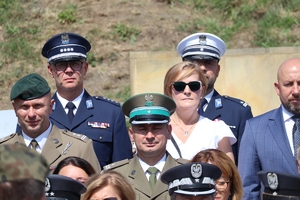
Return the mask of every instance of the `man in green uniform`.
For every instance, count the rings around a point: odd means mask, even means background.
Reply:
[[[76,156],[87,160],[94,168],[99,173],[101,169],[93,148],[92,141],[83,135],[74,133],[66,130],[61,130],[51,123],[48,116],[51,114],[54,100],[51,100],[51,95],[50,88],[46,80],[37,74],[30,74],[20,79],[12,88],[10,96],[19,123],[22,129],[18,133],[12,134],[4,138],[0,139],[0,145],[4,144],[17,143],[24,144],[42,154],[46,158],[51,170],[55,168],[60,161],[65,158],[71,156]]]
[[[19,144],[10,144],[6,145],[0,145],[0,200],[15,200],[13,199],[21,200],[31,199],[38,200],[46,200],[45,191],[45,183],[46,177],[49,172],[49,168],[46,159],[41,155],[35,151],[26,147],[25,145]]]
[[[176,160],[169,155],[166,150],[167,141],[171,136],[172,127],[169,123],[171,114],[175,111],[176,105],[172,99],[164,95],[155,93],[146,93],[134,96],[129,99],[123,104],[122,109],[125,115],[129,117],[130,126],[129,131],[131,139],[135,142],[137,153],[132,160],[125,160],[113,163],[104,167],[104,170],[114,170],[119,172],[130,180],[136,192],[137,200],[148,200],[153,199],[157,200],[170,199],[167,185],[162,183],[159,177],[165,171],[173,167],[188,162],[183,159]]]

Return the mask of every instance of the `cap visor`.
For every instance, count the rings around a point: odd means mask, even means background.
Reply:
[[[190,196],[201,196],[214,194],[217,191],[214,189],[209,189],[211,190],[203,191],[191,191],[179,190],[175,190],[174,193],[177,194],[185,195]]]
[[[134,120],[130,123],[134,125],[141,124],[164,124],[170,122],[168,120],[154,121],[138,121]]]
[[[215,60],[217,61],[218,59],[214,57],[205,55],[195,55],[191,56],[187,56],[183,58],[183,61],[196,60]]]
[[[60,62],[68,61],[72,61],[86,59],[85,57],[79,56],[63,56],[65,57],[60,57],[52,60],[49,62],[53,63]]]

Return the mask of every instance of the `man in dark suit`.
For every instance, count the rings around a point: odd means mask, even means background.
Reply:
[[[240,143],[244,129],[246,120],[253,117],[250,106],[242,100],[230,97],[225,95],[221,95],[215,90],[214,85],[219,74],[220,68],[219,61],[226,50],[226,46],[223,40],[213,34],[207,33],[195,33],[185,38],[178,44],[177,49],[178,54],[181,56],[183,61],[196,62],[203,71],[208,80],[208,85],[205,96],[202,98],[200,106],[198,110],[199,114],[212,120],[223,120],[231,129],[237,139],[236,143],[232,145],[232,151],[234,155],[236,165],[238,162],[238,154]]]
[[[281,106],[278,108],[261,115],[248,120],[246,123],[244,134],[241,143],[239,155],[239,161],[238,168],[242,178],[244,193],[244,199],[247,200],[259,199],[264,188],[257,176],[258,171],[269,171],[282,172],[293,175],[297,175],[299,176],[296,162],[297,152],[297,148],[299,145],[300,133],[299,120],[298,116],[300,113],[300,58],[293,58],[286,61],[279,67],[277,76],[278,82],[273,84],[281,102]]]
[[[137,148],[137,154],[130,160],[124,160],[104,166],[104,170],[114,170],[119,172],[127,178],[132,184],[135,190],[136,195],[138,200],[170,199],[168,193],[168,189],[167,185],[163,184],[159,178],[162,173],[171,168],[187,162],[188,161],[180,158],[176,160],[173,157],[167,153],[166,148],[167,140],[170,139],[172,128],[169,123],[171,114],[175,111],[176,105],[172,99],[165,95],[154,93],[146,93],[134,96],[127,100],[122,106],[124,114],[130,118],[131,128],[129,128],[130,136],[135,143]]]
[[[132,158],[132,148],[125,122],[125,117],[120,108],[120,104],[116,102],[101,96],[92,96],[83,88],[84,78],[88,69],[88,65],[86,53],[91,49],[91,45],[86,39],[79,35],[72,33],[61,33],[50,38],[43,47],[42,51],[42,55],[47,58],[49,63],[48,68],[49,73],[54,79],[56,84],[57,90],[53,97],[55,103],[53,107],[53,111],[50,117],[51,121],[60,128],[85,135],[92,139],[95,151],[101,166],[114,162],[128,158]],[[94,85],[101,84],[100,81]]]
[[[34,149],[46,158],[50,169],[53,170],[61,160],[69,156],[76,156],[87,160],[97,172],[101,171],[100,166],[93,148],[92,140],[84,135],[71,132],[67,130],[60,130],[50,121],[49,116],[51,114],[54,101],[51,97],[51,93],[50,88],[46,80],[38,74],[33,73],[25,76],[18,80],[12,87],[10,96],[20,127],[19,132],[10,135],[4,138],[0,139],[0,145],[5,144],[13,144],[17,143],[22,144]]]

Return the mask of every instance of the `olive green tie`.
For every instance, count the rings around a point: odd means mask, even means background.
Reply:
[[[147,172],[148,172],[150,173],[149,182],[152,189],[154,188],[157,180],[156,178],[156,174],[159,170],[157,168],[153,167],[149,167],[147,170]]]
[[[38,145],[37,141],[34,139],[30,142],[30,144],[32,148],[33,149],[37,151],[36,149]]]

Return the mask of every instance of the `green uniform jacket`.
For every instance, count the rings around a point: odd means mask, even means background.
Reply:
[[[72,156],[76,156],[84,159],[92,165],[96,172],[100,172],[101,168],[93,148],[92,140],[85,136],[80,134],[75,133],[65,130],[58,129],[54,124],[51,131],[43,148],[41,153],[46,159],[52,171],[60,161],[67,157]],[[1,139],[0,140],[0,144],[11,144],[18,143],[25,144],[25,142],[21,130],[19,133],[15,133]]]
[[[128,159],[113,163],[104,167],[103,170],[112,170],[116,171],[120,173],[128,179],[132,184],[135,190],[136,196],[136,200],[170,200],[170,197],[168,193],[168,185],[161,182],[160,177],[157,181],[153,192],[146,176],[140,164],[137,156],[135,155],[132,160],[128,160]],[[167,170],[171,168],[188,162],[187,160],[181,158],[175,159],[167,153],[166,162],[162,171],[161,174]]]

